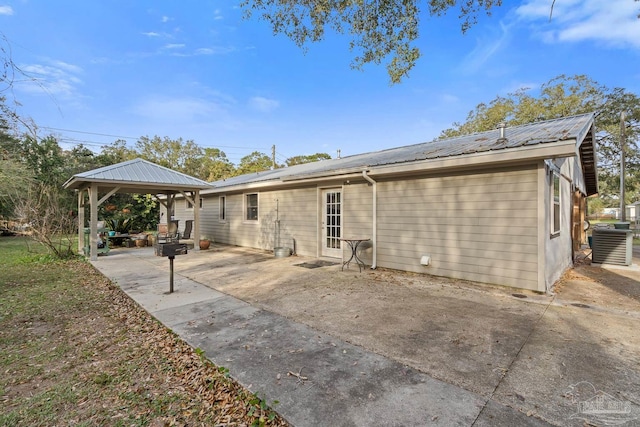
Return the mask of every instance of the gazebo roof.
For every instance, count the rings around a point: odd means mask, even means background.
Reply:
[[[149,194],[178,192],[186,190],[205,189],[212,188],[212,185],[204,181],[139,158],[100,168],[77,174],[72,177],[63,184],[64,188],[73,189],[80,189],[97,182],[99,191],[107,191],[115,187],[120,187],[119,192],[138,193]]]

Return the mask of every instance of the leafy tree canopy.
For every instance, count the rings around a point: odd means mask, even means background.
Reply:
[[[171,139],[167,137],[161,138],[157,135],[152,138],[143,135],[136,143],[136,151],[140,157],[147,160],[162,166],[176,170],[192,176],[198,176],[200,165],[197,159],[201,159],[203,155],[203,150],[191,140],[183,141],[182,138],[175,139]]]
[[[407,76],[420,56],[420,52],[414,43],[419,36],[419,20],[422,6],[432,16],[441,16],[454,7],[458,6],[462,33],[476,23],[478,15],[483,12],[489,15],[493,7],[501,6],[502,0],[430,0],[423,2],[416,0],[325,0],[311,1],[271,0],[243,0],[241,4],[245,11],[245,17],[251,17],[254,13],[271,24],[274,33],[283,33],[300,47],[306,47],[309,43],[323,40],[326,31],[331,30],[351,36],[350,49],[357,53],[351,65],[358,70],[368,63],[379,64],[386,60],[386,67],[392,83],[397,83]]]
[[[272,159],[267,155],[257,151],[255,151],[250,154],[241,158],[240,162],[237,169],[236,174],[239,175],[250,173],[259,172],[269,170],[274,166]],[[282,167],[276,164],[275,167]]]
[[[621,148],[620,118],[622,112],[626,112],[625,129],[626,140],[625,155],[629,177],[625,186],[628,202],[636,201],[640,196],[639,188],[640,180],[640,154],[638,150],[638,142],[640,138],[640,97],[621,88],[610,89],[583,75],[569,77],[561,74],[541,86],[537,96],[527,89],[519,90],[506,96],[499,96],[488,103],[482,103],[469,113],[464,123],[454,123],[452,128],[443,131],[439,138],[445,138],[495,129],[499,123],[504,122],[509,126],[517,125],[591,112],[597,112],[596,122],[600,193],[607,205],[612,206],[617,203],[616,198],[619,191],[619,163]]]
[[[330,155],[326,153],[318,153],[310,155],[300,155],[291,157],[286,160],[286,165],[291,166],[319,161],[324,160],[332,159]]]
[[[202,160],[200,178],[210,182],[227,178],[235,175],[235,166],[229,161],[224,152],[216,148],[205,148]]]

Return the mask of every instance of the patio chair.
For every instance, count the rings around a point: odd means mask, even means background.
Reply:
[[[191,235],[193,223],[193,220],[186,220],[185,223],[185,228],[182,234],[181,238],[186,239],[191,239]]]
[[[180,238],[178,230],[178,221],[172,221],[168,224],[158,224],[157,243],[178,243]]]

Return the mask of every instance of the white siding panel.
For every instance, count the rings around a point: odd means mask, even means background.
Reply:
[[[504,170],[455,176],[441,176],[407,180],[378,182],[378,266],[533,289],[537,289],[538,266],[537,217],[537,170],[533,168]],[[431,265],[427,267],[420,265],[421,255],[431,255]]]

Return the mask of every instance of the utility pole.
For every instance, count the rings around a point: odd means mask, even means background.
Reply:
[[[272,147],[272,169],[275,170],[276,168],[276,148],[275,143]]]
[[[620,151],[621,149],[620,158],[620,207],[621,215],[620,217],[622,222],[626,222],[626,215],[625,192],[625,112],[623,111],[620,118]]]

